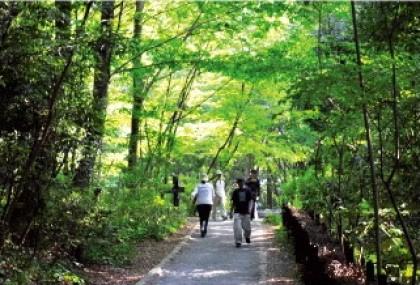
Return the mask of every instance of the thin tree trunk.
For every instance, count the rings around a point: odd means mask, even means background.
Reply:
[[[237,151],[239,147],[240,141],[237,141],[234,147],[233,146],[233,150],[230,153],[229,157],[226,161],[225,160],[223,165],[221,165],[221,169],[226,169],[229,164],[229,163],[234,156]]]
[[[239,109],[236,116],[229,133],[225,141],[218,149],[210,164],[209,163],[208,174],[211,170],[211,169],[215,167],[217,161],[220,154],[226,147],[230,145],[234,137],[236,129],[237,129],[238,125],[243,113],[243,109]],[[245,106],[249,103],[251,96],[252,91],[250,91],[247,99],[244,103],[244,107]],[[242,83],[241,90],[242,93],[246,92],[245,91],[245,85],[246,84]]]
[[[72,2],[70,1],[61,1],[55,0],[55,5],[58,11],[58,15],[57,15],[55,20],[56,32],[56,39],[59,40],[68,40],[69,38],[70,30],[71,16],[72,6]]]
[[[417,254],[403,217],[399,209],[394,195],[392,189],[392,181],[399,168],[400,158],[400,126],[398,122],[398,101],[399,93],[397,83],[395,57],[394,34],[396,24],[398,20],[398,12],[399,4],[394,17],[393,23],[388,35],[388,46],[392,64],[392,76],[391,80],[392,84],[392,108],[394,131],[394,164],[391,173],[386,180],[382,171],[381,176],[384,183],[391,202],[396,213],[399,221],[402,227],[403,233],[410,251],[411,258],[413,263],[413,269],[411,279],[411,285],[416,285],[417,266],[418,266]],[[383,9],[383,5],[381,2],[381,6]]]
[[[364,100],[363,105],[363,114],[365,129],[365,133],[368,146],[368,152],[370,169],[373,199],[374,205],[374,219],[375,241],[375,247],[377,262],[377,275],[376,282],[378,282],[382,267],[381,244],[380,231],[379,224],[380,226],[379,211],[380,206],[379,203],[379,193],[377,184],[376,173],[376,168],[374,162],[372,142],[371,138],[370,129],[370,125],[368,107],[366,101],[366,93],[364,81],[362,71],[362,66],[360,49],[357,26],[356,17],[356,13],[355,4],[354,0],[352,0],[351,5],[353,28],[356,51],[357,65],[359,69],[358,74],[360,90],[362,94]]]
[[[337,193],[339,198],[341,199],[342,203],[344,202],[342,197],[342,189],[343,169],[344,151],[345,141],[343,136],[342,141],[340,145],[337,144],[335,136],[334,137],[334,143],[338,153],[339,162],[338,169],[338,189]],[[344,248],[344,237],[343,228],[342,215],[340,211],[338,211],[338,221],[337,225],[338,239],[342,248]]]
[[[92,116],[87,129],[85,140],[85,148],[84,155],[79,164],[73,181],[75,186],[83,188],[87,188],[90,184],[98,151],[102,148],[102,141],[106,116],[107,100],[110,77],[110,67],[113,42],[112,34],[112,21],[114,17],[114,1],[103,1],[101,4],[101,36],[97,43],[97,53],[96,64],[94,74],[94,79],[92,105]]]
[[[169,156],[172,150],[173,146],[175,142],[175,138],[177,131],[179,125],[183,117],[183,113],[186,108],[186,104],[194,81],[198,74],[198,68],[193,68],[188,75],[185,83],[180,93],[177,105],[177,109],[173,113],[165,131],[166,136],[166,151]]]
[[[317,2],[319,3],[314,3],[315,7],[315,8],[318,12],[318,25],[317,44],[317,50],[318,66],[318,70],[321,74],[322,66],[322,57],[321,53],[322,51],[321,47],[322,31],[323,28],[322,23],[322,9],[323,3],[321,2]],[[318,4],[319,6],[319,7],[317,6]]]
[[[129,146],[128,161],[128,167],[131,169],[136,166],[137,162],[138,154],[138,145],[139,143],[141,119],[140,116],[143,109],[144,98],[143,89],[143,79],[141,75],[141,56],[135,58],[133,63],[134,67],[134,71],[132,72],[133,90],[133,102],[131,120],[131,130]],[[133,40],[137,42],[138,46],[141,39],[142,25],[142,15],[145,5],[145,1],[136,0],[136,10],[134,20],[134,27]]]
[[[175,110],[171,118],[166,131],[165,130],[166,136],[166,156],[164,166],[164,174],[165,180],[167,180],[169,163],[172,155],[173,148],[175,144],[175,141],[179,125],[183,117],[183,113],[185,110],[187,105],[186,104],[189,97],[190,92],[195,79],[199,73],[198,68],[193,68],[190,72],[186,79],[186,81],[180,93],[177,106],[177,110]]]
[[[270,166],[267,165],[267,186],[266,184],[267,190],[267,196],[266,200],[267,208],[272,209],[273,207],[273,194],[276,183],[275,178],[273,174],[273,172]]]

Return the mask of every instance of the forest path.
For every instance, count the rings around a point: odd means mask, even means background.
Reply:
[[[301,284],[293,278],[293,259],[285,254],[275,270],[282,275],[275,279],[269,277],[267,269],[269,252],[273,249],[274,232],[270,225],[263,224],[262,220],[256,220],[252,222],[251,244],[243,243],[240,248],[236,248],[233,236],[233,229],[232,221],[210,221],[206,238],[200,238],[198,223],[190,235],[185,238],[183,242],[143,279],[135,284],[138,285],[191,285],[195,284],[206,285],[225,285],[288,284]]]

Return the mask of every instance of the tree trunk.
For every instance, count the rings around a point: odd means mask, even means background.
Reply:
[[[235,135],[235,132],[240,122],[243,113],[243,109],[241,108],[240,108],[237,113],[234,121],[227,137],[226,138],[225,142],[219,147],[215,155],[209,165],[208,172],[209,174],[211,170],[213,168],[214,168],[221,153],[224,149],[230,146],[232,142]],[[246,106],[250,101],[252,92],[250,91],[248,95],[248,97],[243,106]],[[242,82],[241,89],[242,95],[245,91],[245,84],[243,83]]]
[[[336,142],[336,139],[334,135],[334,143],[338,153],[338,161],[339,159],[337,173],[338,171],[338,181],[337,198],[341,200],[341,203],[344,203],[342,195],[342,184],[344,168],[343,165],[344,161],[344,152],[345,140],[343,135],[342,141],[340,145]],[[343,218],[340,209],[338,209],[338,218],[337,227],[338,239],[340,243],[341,248],[344,248],[344,241],[343,222]]]
[[[396,24],[399,20],[398,13],[398,8],[393,20],[392,26],[388,28],[389,32],[388,37],[388,46],[390,55],[392,62],[392,75],[391,79],[392,85],[392,108],[394,132],[394,164],[390,174],[386,180],[382,171],[381,176],[389,197],[397,216],[397,218],[401,225],[410,253],[413,265],[411,280],[411,285],[416,285],[417,265],[417,254],[402,214],[399,208],[392,189],[392,182],[395,175],[399,169],[400,161],[400,125],[398,120],[399,116],[398,109],[398,102],[399,92],[397,84],[395,57],[394,32]],[[381,8],[385,7],[381,2]]]
[[[69,38],[70,30],[71,17],[72,3],[71,1],[63,1],[55,0],[55,5],[57,9],[57,14],[55,19],[56,33],[56,39],[59,40],[66,40]]]
[[[170,161],[173,149],[176,139],[177,131],[183,117],[183,114],[187,106],[187,102],[193,84],[199,72],[197,68],[192,68],[187,77],[184,85],[179,95],[179,98],[177,104],[177,109],[173,113],[165,131],[166,136],[166,146],[165,144],[166,152],[166,162]],[[166,166],[169,164],[165,163],[165,172],[167,171]]]
[[[101,35],[97,43],[97,54],[95,66],[92,105],[91,119],[86,130],[85,144],[85,148],[83,156],[76,171],[75,176],[73,181],[75,186],[83,188],[89,187],[93,173],[95,162],[98,152],[102,147],[102,141],[106,116],[107,100],[110,77],[110,67],[113,42],[112,33],[112,21],[114,17],[114,1],[103,1],[101,4]]]
[[[271,168],[271,167],[268,166],[267,169],[267,186],[266,184],[267,190],[267,199],[266,197],[267,208],[272,209],[273,207],[273,193],[276,186],[276,184],[275,177]]]
[[[138,146],[140,134],[140,128],[139,128],[141,124],[140,119],[141,112],[143,108],[144,97],[143,90],[143,79],[141,75],[141,56],[139,56],[134,59],[134,70],[132,74],[133,88],[133,102],[131,120],[131,130],[129,146],[128,161],[128,167],[131,168],[135,167],[137,163],[138,151]],[[142,29],[142,15],[144,8],[145,2],[137,0],[136,3],[136,13],[134,19],[134,27],[133,40],[140,42]]]
[[[379,213],[379,193],[377,185],[376,172],[376,168],[374,163],[373,150],[370,131],[370,122],[367,103],[365,99],[363,105],[363,113],[365,128],[365,132],[366,138],[368,145],[368,152],[370,169],[372,189],[373,194],[374,210],[374,218],[375,240],[375,246],[377,262],[377,283],[382,269],[381,244],[380,231],[379,224],[380,226]],[[362,66],[361,57],[358,34],[356,20],[356,13],[354,0],[352,0],[351,5],[353,28],[356,51],[357,64],[359,68],[358,74],[360,90],[364,99],[366,96],[366,92],[362,73],[361,68]]]

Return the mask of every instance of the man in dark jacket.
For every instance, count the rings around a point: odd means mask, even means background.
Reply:
[[[236,247],[240,247],[242,243],[242,231],[243,231],[246,243],[250,243],[251,229],[250,214],[252,206],[252,198],[250,190],[245,187],[244,179],[240,178],[237,181],[238,188],[237,188],[232,192],[231,203],[231,207],[230,216],[234,218],[233,224],[234,236]]]
[[[258,177],[258,173],[257,170],[253,169],[250,172],[249,178],[246,181],[246,186],[250,189],[252,196],[252,203],[251,220],[253,220],[256,216],[258,219],[257,212],[257,203],[259,199],[260,193],[260,181]]]

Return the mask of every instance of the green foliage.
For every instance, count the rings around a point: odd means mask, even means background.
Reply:
[[[172,233],[185,223],[186,219],[186,207],[183,203],[179,209],[173,207],[169,198],[170,194],[163,198],[160,195],[161,191],[157,191],[154,184],[148,184],[131,190],[127,188],[115,190],[114,191],[119,193],[108,193],[104,199],[104,203],[113,208],[109,226],[117,233],[119,241],[139,241],[146,238],[161,239]],[[168,185],[167,190],[171,188]],[[162,184],[160,187],[163,188]]]
[[[420,166],[418,110],[420,94],[418,89],[419,59],[417,34],[419,5],[411,3],[366,3],[357,7],[362,50],[362,71],[366,95],[360,92],[349,4],[342,2],[220,2],[146,1],[143,12],[135,14],[135,2],[117,3],[111,35],[103,36],[102,3],[93,3],[85,23],[82,18],[90,3],[72,2],[68,11],[55,2],[10,2],[0,3],[0,62],[0,122],[0,203],[1,225],[13,225],[0,245],[8,254],[20,247],[35,247],[53,254],[64,252],[81,260],[120,264],[129,262],[132,244],[147,238],[162,239],[181,227],[191,212],[190,194],[200,172],[213,172],[216,167],[224,171],[230,187],[234,178],[244,176],[252,167],[281,180],[279,201],[315,211],[330,222],[332,232],[337,235],[339,222],[346,237],[362,239],[369,255],[373,250],[372,199],[365,131],[362,112],[365,105],[369,112],[374,161],[377,166],[381,211],[382,248],[388,252],[385,260],[406,266],[409,257],[405,240],[386,190],[388,186],[405,218],[418,215]],[[98,60],[105,38],[111,46],[110,79],[105,83],[107,90],[98,100]],[[179,209],[171,205],[169,177],[173,172],[179,174],[185,190]],[[137,165],[127,167],[128,142],[134,137],[138,138]],[[142,31],[138,39],[133,37],[133,19],[141,20]],[[87,177],[89,187],[81,189],[74,186],[79,174]],[[409,225],[409,234],[419,249],[418,226]],[[58,269],[56,278],[74,278],[64,269]],[[133,117],[139,119],[138,136],[131,127]],[[23,273],[11,282],[25,282],[29,275]],[[133,111],[133,101],[142,98],[139,108]],[[275,217],[267,217],[272,223],[278,223]]]
[[[115,237],[103,237],[97,236],[93,239],[90,239],[89,242],[86,246],[84,253],[84,257],[86,261],[91,263],[108,264],[116,266],[123,266],[129,264],[136,255],[134,248],[133,242],[127,241],[122,241]]]
[[[74,273],[70,272],[66,267],[61,264],[57,263],[50,271],[49,273],[50,277],[48,281],[51,282],[58,282],[61,284],[82,285],[86,284],[83,278],[82,278]]]
[[[292,205],[298,206],[298,209],[302,207],[306,209],[314,209],[321,210],[325,204],[325,197],[326,193],[323,193],[320,181],[315,175],[314,169],[309,168],[300,175],[299,176],[299,172],[296,172],[290,176],[293,177],[281,186],[282,192],[281,198],[284,203],[288,203]]]
[[[265,222],[272,225],[277,226],[278,226],[282,223],[281,216],[277,214],[269,214],[264,218],[264,222]]]

